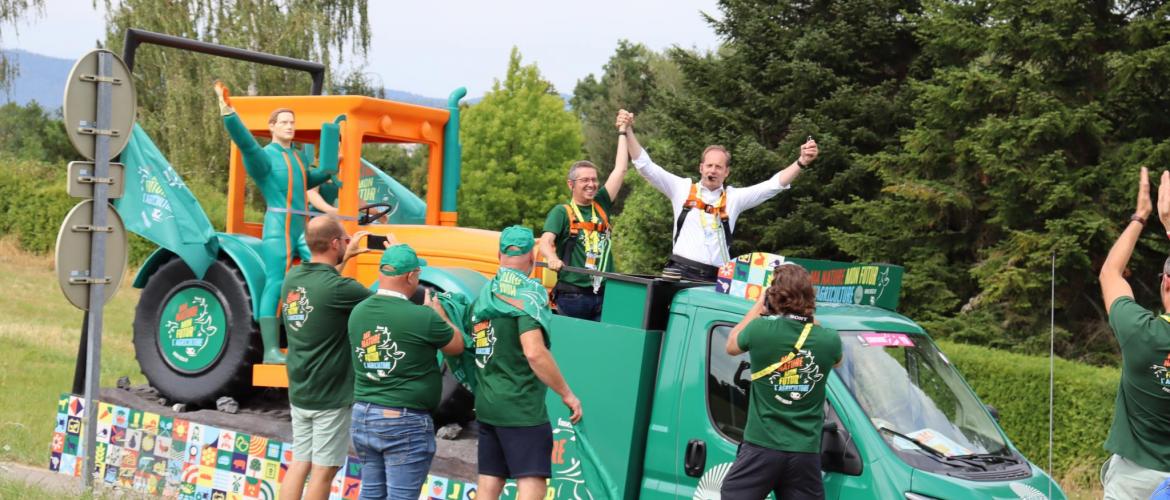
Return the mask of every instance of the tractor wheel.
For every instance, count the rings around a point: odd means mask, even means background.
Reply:
[[[173,258],[158,268],[143,288],[134,321],[134,342],[136,357],[143,373],[154,388],[169,401],[209,406],[220,396],[239,397],[250,384],[252,365],[260,360],[261,350],[258,328],[253,319],[251,298],[244,278],[232,262],[221,258],[211,265],[202,279],[198,279],[181,259]]]

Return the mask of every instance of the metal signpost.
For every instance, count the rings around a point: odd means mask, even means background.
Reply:
[[[92,162],[73,162],[69,169],[68,191],[72,196],[85,198],[69,214],[59,230],[55,255],[59,282],[68,301],[87,312],[84,329],[85,357],[84,411],[85,415],[83,485],[92,489],[98,412],[96,406],[100,377],[100,353],[104,305],[120,284],[126,265],[127,254],[125,229],[120,218],[108,202],[123,192],[122,166],[110,162],[125,146],[130,136],[136,112],[135,93],[129,72],[124,63],[111,52],[99,49],[86,54],[73,67],[66,82],[63,114],[67,134],[77,151]]]

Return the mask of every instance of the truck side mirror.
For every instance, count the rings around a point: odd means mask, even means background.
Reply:
[[[995,421],[998,423],[1000,419],[999,411],[993,406],[989,404],[984,404],[987,410]]]
[[[863,469],[862,460],[849,430],[840,425],[839,417],[826,401],[825,420],[822,427],[821,462],[822,471],[833,472],[856,476],[860,475]]]

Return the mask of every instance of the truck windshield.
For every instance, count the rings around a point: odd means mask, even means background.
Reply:
[[[894,450],[903,456],[928,454],[944,460],[984,455],[1008,456],[1012,454],[986,409],[963,381],[945,356],[926,335],[864,331],[842,331],[843,363],[834,370],[878,431]]]

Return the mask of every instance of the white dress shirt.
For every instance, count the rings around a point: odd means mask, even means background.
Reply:
[[[681,234],[676,234],[672,254],[694,261],[714,266],[720,266],[728,260],[728,243],[724,241],[722,227],[711,228],[713,216],[697,209],[689,210],[681,229]],[[775,196],[791,185],[781,185],[778,172],[765,181],[748,187],[739,188],[727,186],[714,190],[709,190],[700,183],[698,193],[701,200],[708,205],[716,204],[725,189],[727,193],[726,206],[729,227],[734,232],[736,220],[740,213],[754,207]],[[692,180],[674,175],[653,162],[644,149],[640,156],[632,161],[639,173],[653,186],[669,198],[673,207],[672,230],[678,230],[677,221],[690,194]],[[707,231],[702,224],[704,219],[708,224]]]

